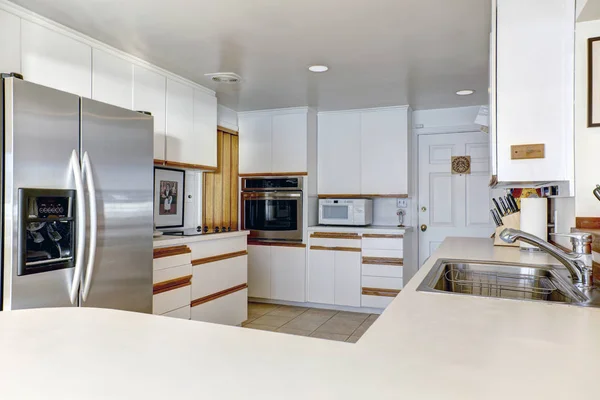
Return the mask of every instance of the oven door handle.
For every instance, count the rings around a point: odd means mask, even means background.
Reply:
[[[272,200],[298,199],[302,198],[302,193],[276,193],[278,194],[270,193],[242,193],[243,200],[261,199]]]

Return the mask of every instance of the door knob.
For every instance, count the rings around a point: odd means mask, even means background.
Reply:
[[[424,205],[421,209],[422,212],[426,212],[427,210],[427,209]]]
[[[420,228],[422,232],[425,232],[427,229],[427,225],[423,224],[422,224]]]

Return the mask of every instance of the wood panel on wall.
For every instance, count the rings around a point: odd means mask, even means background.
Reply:
[[[203,186],[203,229],[209,232],[220,231],[234,231],[238,229],[238,202],[239,160],[239,140],[238,136],[230,131],[226,131],[219,129],[217,132],[217,161],[218,169],[214,172],[208,172],[204,173]]]

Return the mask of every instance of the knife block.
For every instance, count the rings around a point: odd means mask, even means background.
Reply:
[[[504,229],[509,228],[520,229],[520,212],[515,212],[517,213],[512,214],[502,217],[503,226],[497,227],[495,233],[494,244],[495,246],[518,247],[520,246],[520,241],[516,241],[515,243],[507,243],[500,239],[500,234]]]

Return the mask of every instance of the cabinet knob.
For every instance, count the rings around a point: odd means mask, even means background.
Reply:
[[[425,232],[427,229],[428,228],[427,225],[423,224],[422,224],[420,228],[422,232]]]

